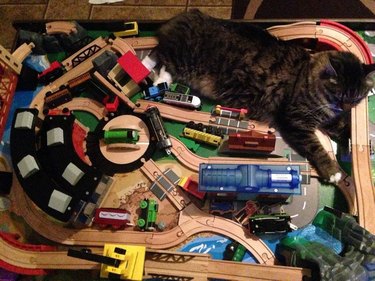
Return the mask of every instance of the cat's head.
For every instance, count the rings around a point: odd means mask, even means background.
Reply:
[[[312,73],[316,90],[323,94],[329,103],[334,107],[341,110],[349,110],[354,106],[358,104],[362,99],[366,97],[370,89],[374,87],[374,82],[375,64],[369,65],[361,63],[359,59],[353,54],[349,52],[328,51],[314,54],[312,60],[313,64]]]

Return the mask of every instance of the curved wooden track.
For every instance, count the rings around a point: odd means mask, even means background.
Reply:
[[[231,220],[207,214],[199,209],[196,205],[190,204],[191,202],[181,190],[176,188],[170,192],[166,190],[165,191],[172,204],[180,211],[180,216],[178,225],[182,232],[178,234],[179,236],[183,235],[189,237],[198,233],[207,231],[227,236],[236,241],[238,241],[252,253],[258,262],[263,263],[272,264],[276,261],[273,253],[263,241],[256,236],[249,233],[247,231],[243,226]],[[152,181],[164,174],[162,172],[152,160],[148,160],[141,169],[148,178]]]
[[[154,277],[161,276],[194,278],[194,280],[205,280],[219,277],[234,280],[278,280],[282,281],[297,280],[302,280],[303,275],[310,275],[309,271],[305,269],[293,267],[275,266],[264,265],[212,260],[209,255],[186,253],[180,253],[169,251],[147,250],[145,262],[145,277]],[[38,252],[38,251],[22,250],[11,245],[0,239],[0,260],[4,260],[8,263],[19,268],[30,269],[59,269],[80,270],[84,269],[89,270],[100,270],[100,264],[85,260],[67,256],[67,250]],[[91,248],[92,252],[98,254],[102,254],[103,248]],[[170,266],[173,261],[173,267]]]
[[[186,167],[195,172],[199,172],[199,164],[204,163],[217,164],[221,163],[232,164],[248,164],[271,165],[295,165],[310,166],[305,162],[293,161],[289,161],[284,158],[275,158],[263,159],[247,158],[225,157],[209,157],[207,158],[199,156],[195,154],[184,145],[181,141],[171,135],[170,137],[172,144],[172,149],[171,147],[172,154],[176,156],[177,160]],[[316,172],[311,171],[307,172],[310,174],[317,175]]]
[[[135,112],[142,113],[150,106],[156,106],[159,110],[162,117],[168,119],[184,123],[188,123],[189,121],[193,121],[197,123],[201,123],[205,125],[215,125],[216,118],[208,112],[199,111],[195,110],[187,109],[166,104],[147,100],[139,99],[136,104]],[[246,129],[238,128],[239,131],[254,130],[265,132],[274,131],[274,129],[270,128],[267,124],[252,120],[248,120],[248,126]]]
[[[48,216],[39,211],[23,191],[15,176],[14,179],[14,185],[11,194],[12,206],[16,206],[15,201],[20,208],[15,207],[14,211],[19,215],[35,230],[44,237],[61,244],[74,245],[101,246],[105,243],[119,243],[143,245],[153,249],[167,249],[178,245],[193,235],[203,232],[210,232],[227,235],[231,238],[242,242],[245,247],[255,256],[259,263],[270,264],[275,264],[275,258],[272,252],[260,239],[253,235],[247,234],[242,226],[234,222],[229,222],[225,219],[210,215],[200,211],[195,205],[189,205],[189,207],[182,210],[183,215],[177,226],[171,230],[159,233],[155,232],[119,231],[113,232],[108,230],[86,229],[77,230],[66,227],[62,224],[58,224],[50,220]],[[156,166],[148,169],[158,170]],[[222,222],[226,227],[219,226]],[[183,196],[180,193],[176,196]]]
[[[368,102],[365,98],[359,105],[352,109],[352,120],[351,124],[352,130],[351,138],[352,142],[352,167],[355,189],[355,199],[354,204],[348,200],[349,205],[351,208],[351,214],[358,215],[360,225],[372,233],[375,233],[375,216],[372,214],[375,209],[375,198],[374,187],[372,183],[368,129]],[[348,51],[356,54],[363,63],[372,63],[371,53],[365,43],[352,31],[345,27],[333,22],[323,21],[319,24],[312,22],[305,22],[289,25],[272,27],[267,30],[281,39],[286,40],[301,38],[310,38],[317,39],[325,43],[328,43],[339,50]],[[340,185],[350,189],[351,184],[351,180],[347,179]],[[346,195],[347,200],[349,195]]]
[[[58,34],[63,33],[67,35],[68,35],[71,33],[76,33],[77,31],[76,24],[75,26],[74,22],[62,21],[52,21],[54,22],[50,22],[46,23],[46,33],[50,35],[54,34]]]
[[[103,104],[100,103],[92,99],[88,98],[83,98],[77,97],[79,98],[75,98],[68,102],[60,106],[58,106],[59,109],[68,108],[72,111],[76,110],[77,111],[85,111],[90,113],[95,116],[98,120],[102,119],[103,117],[107,115],[107,111]]]
[[[259,262],[271,265],[274,261],[273,253],[260,240],[250,236],[244,232],[231,231],[237,228],[236,223],[230,222],[224,219],[202,213],[191,204],[182,209],[179,225],[172,230],[161,233],[142,233],[131,231],[121,231],[115,232],[90,229],[79,230],[71,229],[52,221],[45,215],[40,212],[24,193],[15,178],[15,183],[12,193],[13,206],[19,206],[17,212],[24,217],[31,227],[47,238],[62,244],[101,246],[105,243],[126,243],[143,245],[156,249],[163,249],[173,247],[184,241],[193,234],[205,231],[210,231],[227,235],[242,243],[249,249],[253,251]],[[352,207],[353,214],[358,210],[360,224],[371,232],[375,234],[375,217],[372,212],[375,208],[374,196],[369,161],[367,100],[352,110],[352,135],[353,173],[357,196],[354,201],[358,205]],[[269,31],[282,39],[311,38],[317,38],[321,40],[331,41],[332,45],[340,46],[342,50],[347,50],[356,54],[365,62],[369,62],[359,42],[344,30],[334,25],[320,25],[310,22],[280,27],[272,27]],[[64,262],[63,255],[58,252],[53,252],[54,259],[45,253],[41,253],[30,255],[26,251],[10,249],[5,243],[0,242],[0,256],[10,262],[25,268],[42,264],[53,267],[61,260],[63,264],[57,266],[61,269],[71,266],[76,269],[92,268],[96,265],[87,265],[83,262],[78,260]],[[235,265],[230,264],[228,270],[235,269],[227,279],[247,280],[287,280],[302,280],[301,271],[296,275],[287,275],[288,268],[282,267],[276,269],[272,266],[267,266],[253,279],[249,275],[250,264],[245,267],[240,262]],[[91,69],[91,58],[69,71],[69,75],[65,75],[57,80],[51,85],[44,87],[31,106],[43,105],[44,94],[49,90],[54,91],[69,80]],[[226,262],[221,261],[213,265],[208,265],[212,278],[225,276],[221,269],[225,270]],[[175,156],[184,153],[180,145],[173,140],[175,146]],[[243,269],[239,268],[246,268],[246,277],[240,277]],[[162,117],[174,119],[167,112]],[[210,123],[206,115],[203,123]],[[139,111],[143,110],[143,104],[140,105]],[[10,252],[12,257],[7,257]],[[169,271],[165,268],[163,272]]]

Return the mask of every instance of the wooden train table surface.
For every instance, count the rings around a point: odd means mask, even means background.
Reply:
[[[303,275],[312,276],[310,270],[297,267],[281,266],[275,254],[281,241],[291,237],[318,238],[316,217],[325,206],[353,216],[370,236],[375,232],[375,217],[371,214],[375,203],[373,187],[375,182],[375,92],[352,111],[352,132],[351,153],[336,152],[329,138],[319,133],[321,141],[332,157],[336,157],[349,177],[338,186],[322,184],[307,161],[292,151],[276,132],[266,124],[240,117],[239,110],[218,108],[212,101],[203,99],[199,110],[169,105],[158,100],[144,99],[143,91],[151,87],[153,72],[143,68],[141,83],[136,84],[132,73],[127,73],[116,60],[126,54],[138,66],[157,43],[153,35],[160,23],[138,22],[139,34],[128,37],[114,37],[113,32],[123,29],[123,22],[15,22],[16,33],[15,51],[0,59],[7,62],[1,67],[7,70],[9,57],[23,61],[22,72],[9,69],[10,76],[1,73],[2,85],[11,85],[10,77],[18,77],[18,88],[4,87],[0,89],[2,104],[8,107],[0,117],[5,120],[0,147],[1,195],[0,200],[0,232],[18,234],[18,241],[10,251],[21,258],[19,263],[0,255],[0,267],[26,275],[47,274],[48,270],[64,269],[60,274],[47,276],[45,280],[74,279],[77,271],[81,280],[98,279],[98,264],[82,261],[76,264],[65,254],[68,248],[91,248],[94,253],[101,253],[105,244],[112,243],[145,246],[147,251],[144,272],[145,277],[176,276],[204,280],[208,278],[231,277],[237,280],[256,280],[261,275],[267,280],[302,280]],[[364,63],[370,63],[375,55],[375,25],[370,23],[318,21],[294,23],[255,22],[280,38],[323,49],[338,49],[354,52]],[[252,130],[274,137],[275,146],[270,154],[258,151],[240,152],[232,149],[230,133],[244,134]],[[243,191],[239,182],[237,193],[223,187],[232,186],[231,178],[242,177],[241,182],[268,170],[289,182],[288,188],[262,187],[251,192]],[[108,222],[100,224],[94,210],[126,210],[131,216],[119,230]],[[233,256],[226,267],[220,263],[235,241],[244,247],[242,267],[236,267]],[[344,243],[331,233],[318,241],[338,254],[344,247]],[[215,191],[203,191],[202,173],[231,179],[218,181]],[[186,264],[169,271],[160,255],[166,255],[178,264],[177,256],[185,252],[195,253],[184,257]],[[47,84],[38,83],[38,75],[53,61],[60,62]],[[213,145],[213,134],[203,143],[202,127],[208,133],[219,127],[225,133],[220,135],[221,146]],[[153,219],[142,210],[144,202],[157,202],[157,211]],[[269,226],[254,225],[255,219],[270,218]],[[32,41],[31,51],[17,49],[22,43]],[[200,139],[192,139],[186,135],[185,129],[196,131]],[[1,249],[16,238],[3,235]],[[289,217],[284,225],[275,219],[275,213]],[[297,185],[291,189],[292,171],[298,173]],[[47,244],[46,250],[21,245]],[[13,98],[8,103],[2,102],[7,94]],[[22,263],[27,254],[32,263]],[[112,67],[103,70],[101,64]],[[140,219],[146,220],[146,226],[140,223]],[[10,192],[6,183],[11,180]]]

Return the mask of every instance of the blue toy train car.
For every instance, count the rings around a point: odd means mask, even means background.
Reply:
[[[217,192],[262,193],[293,194],[301,194],[301,182],[300,167],[297,165],[262,165],[240,164],[205,164],[201,163],[199,167],[199,190],[207,192]]]

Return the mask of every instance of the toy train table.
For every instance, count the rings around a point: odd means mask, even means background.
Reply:
[[[146,278],[182,278],[201,280],[216,278],[232,280],[332,280],[332,271],[347,279],[373,276],[375,218],[374,175],[375,102],[373,93],[352,111],[351,152],[337,152],[329,139],[321,133],[317,133],[330,155],[338,158],[347,175],[338,186],[322,185],[310,165],[287,146],[275,131],[266,124],[246,119],[245,109],[227,108],[193,96],[185,85],[153,84],[155,73],[145,59],[157,42],[153,34],[160,23],[86,22],[21,22],[14,24],[18,31],[13,53],[1,48],[1,176],[5,184],[1,198],[3,230],[0,234],[0,267],[19,274],[34,275],[46,274],[55,269],[66,269],[65,274],[77,269],[101,271],[100,277],[139,280]],[[371,25],[320,21],[278,25],[269,22],[260,24],[281,39],[294,41],[316,51],[334,49],[353,52],[365,63],[371,63],[373,58],[369,47],[375,40]],[[27,233],[32,230],[37,233],[32,240]],[[340,265],[352,263],[352,271]],[[344,248],[352,250],[344,254]]]

